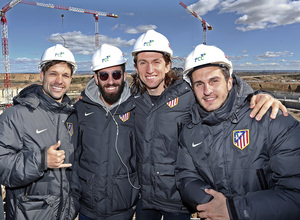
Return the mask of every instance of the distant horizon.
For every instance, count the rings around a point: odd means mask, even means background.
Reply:
[[[271,73],[269,72],[280,73],[286,73],[284,72],[290,73],[294,72],[295,73],[300,73],[300,70],[235,70],[232,72],[236,73],[243,72],[256,72],[254,73],[261,72],[266,72]],[[75,75],[84,75],[93,74],[93,72],[89,70],[85,71],[76,71]],[[39,72],[16,72],[14,73],[9,73],[12,74],[39,74]],[[126,70],[127,73],[131,73],[135,72],[135,70]],[[1,74],[6,74],[4,73],[0,73]]]

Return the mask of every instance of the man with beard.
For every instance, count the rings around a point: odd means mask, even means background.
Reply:
[[[134,129],[134,116],[133,111],[135,107],[129,88],[129,84],[126,77],[125,67],[126,61],[122,52],[119,48],[104,43],[95,53],[92,59],[92,71],[94,71],[94,77],[90,80],[82,94],[82,98],[75,105],[77,112],[79,131],[79,144],[76,154],[76,163],[75,167],[78,178],[74,178],[75,181],[72,187],[77,195],[80,207],[79,220],[99,219],[112,220],[131,220],[134,214],[135,205],[138,198],[139,187],[137,182],[135,140]]]

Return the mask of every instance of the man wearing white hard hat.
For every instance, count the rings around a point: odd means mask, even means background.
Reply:
[[[79,220],[131,220],[134,214],[135,206],[138,198],[139,188],[136,167],[135,132],[134,131],[134,112],[135,106],[131,95],[127,78],[127,74],[125,70],[126,60],[121,50],[115,46],[104,44],[94,53],[92,60],[92,70],[95,76],[90,80],[82,94],[82,98],[74,105],[77,112],[80,140],[78,152],[78,165],[76,168],[79,182],[74,186],[74,190],[77,194],[80,205],[80,209]]]
[[[76,138],[73,134],[73,123],[69,121],[68,117],[74,111],[71,105],[71,100],[65,95],[70,86],[73,73],[76,71],[76,65],[74,57],[71,51],[59,44],[47,49],[42,56],[39,66],[42,85],[31,85],[24,89],[13,99],[14,105],[6,110],[0,117],[0,183],[5,186],[6,192],[6,219],[10,220],[41,219],[73,219],[75,212],[73,205],[73,199],[70,195],[71,168],[74,158],[74,142]]]
[[[176,187],[175,174],[175,166],[179,147],[178,138],[182,125],[189,121],[190,117],[189,112],[190,108],[196,101],[193,93],[189,84],[175,74],[171,68],[171,60],[173,53],[168,40],[165,36],[153,30],[149,30],[138,38],[136,42],[132,53],[134,61],[136,72],[133,83],[132,90],[136,103],[136,125],[137,148],[139,177],[141,186],[141,197],[138,203],[136,215],[136,220],[160,220],[162,216],[166,220],[186,220],[190,219],[190,211],[184,204]],[[265,101],[267,110],[273,102],[276,111],[278,111],[278,101],[274,100],[270,95],[260,95],[260,101],[253,112],[257,112]],[[264,114],[264,108],[259,114]]]
[[[229,219],[299,219],[300,213],[300,136],[300,123],[291,116],[286,117],[280,112],[275,120],[270,120],[271,110],[267,111],[266,116],[259,121],[249,118],[250,110],[250,99],[253,94],[252,88],[233,73],[232,64],[222,50],[214,46],[200,44],[188,56],[185,63],[184,78],[192,87],[198,102],[191,107],[192,120],[184,127],[180,136],[180,148],[178,153],[176,173],[177,184],[184,202],[197,211],[200,219]]]

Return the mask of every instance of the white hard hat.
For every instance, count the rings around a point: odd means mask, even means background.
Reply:
[[[190,85],[191,83],[189,73],[191,71],[195,68],[210,64],[215,65],[220,65],[220,66],[224,65],[228,68],[230,75],[232,74],[233,70],[232,62],[228,60],[228,59],[224,52],[220,49],[215,46],[209,46],[202,44],[200,44],[190,53],[186,59],[183,77]]]
[[[71,64],[73,68],[73,73],[75,73],[77,68],[77,66],[75,62],[75,59],[71,51],[60,44],[56,44],[56,45],[45,50],[41,58],[39,65],[39,70],[41,71],[45,64],[51,61],[55,60],[59,60],[64,61]]]
[[[92,58],[92,68],[91,66],[92,71],[96,71],[102,69],[113,66],[125,64],[126,62],[126,60],[122,51],[118,48],[114,46],[106,44],[103,44],[94,54]]]
[[[132,55],[133,57],[136,53],[144,51],[154,51],[166,53],[171,57],[172,57],[173,53],[172,48],[171,50],[170,44],[167,38],[163,35],[159,33],[154,30],[148,30],[148,31],[140,36],[137,40],[134,46],[133,53],[132,51]]]

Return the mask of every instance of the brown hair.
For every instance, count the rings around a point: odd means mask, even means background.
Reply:
[[[46,71],[51,67],[59,63],[67,63],[68,66],[71,70],[71,75],[73,75],[73,66],[69,63],[65,61],[57,60],[53,60],[51,61],[50,61],[44,64],[41,71],[45,74]]]
[[[227,67],[227,66],[220,64],[207,64],[205,65],[204,65],[196,67],[187,74],[191,81],[191,84],[193,84],[192,79],[192,74],[195,70],[209,66],[216,66],[220,68],[224,77],[226,82],[228,82],[228,81],[230,77],[230,73],[228,68]]]

